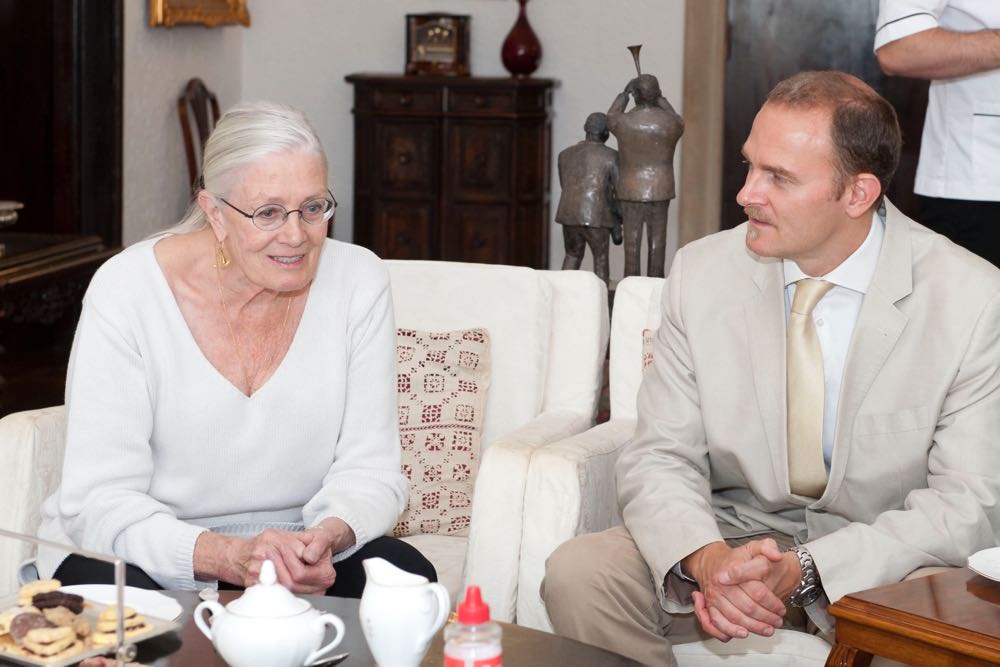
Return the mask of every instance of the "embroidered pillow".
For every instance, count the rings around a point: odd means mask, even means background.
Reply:
[[[467,535],[471,517],[472,490],[480,456],[480,443],[490,366],[490,342],[485,328],[434,333],[399,328],[397,332],[397,381],[400,437],[402,445],[402,470],[411,483],[407,506],[392,532],[397,537],[419,534]]]
[[[644,372],[653,362],[653,341],[656,331],[655,329],[645,328],[642,331],[642,368]]]

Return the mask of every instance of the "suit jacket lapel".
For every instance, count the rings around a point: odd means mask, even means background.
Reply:
[[[875,275],[863,301],[846,359],[839,402],[834,451],[829,483],[826,491],[815,507],[822,507],[832,499],[843,480],[853,438],[853,426],[861,406],[874,381],[907,324],[908,318],[894,304],[912,293],[912,252],[908,220],[886,199],[886,229]]]
[[[768,443],[777,488],[787,488],[787,463],[785,413],[785,311],[782,266],[780,260],[759,259],[753,278],[757,291],[745,304],[748,344],[757,401]]]

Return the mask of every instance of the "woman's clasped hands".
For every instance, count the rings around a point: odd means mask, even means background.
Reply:
[[[268,529],[251,538],[225,536],[207,532],[199,536],[195,549],[196,577],[200,579],[215,579],[244,587],[252,586],[258,582],[263,562],[270,559],[274,565],[278,581],[295,594],[321,594],[334,585],[336,578],[336,571],[333,565],[333,555],[354,545],[355,539],[353,531],[342,519],[328,518],[313,527],[300,532]]]

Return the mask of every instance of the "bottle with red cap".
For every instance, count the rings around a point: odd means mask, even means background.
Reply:
[[[501,627],[496,623],[490,621],[489,608],[482,600],[480,588],[473,585],[467,587],[465,598],[457,607],[457,622],[446,625],[444,632],[444,667],[502,667]]]

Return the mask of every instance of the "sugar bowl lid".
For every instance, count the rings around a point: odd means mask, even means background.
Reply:
[[[296,615],[311,608],[309,602],[292,594],[287,588],[278,582],[274,565],[271,560],[265,560],[262,565],[258,583],[246,589],[243,595],[226,605],[227,611],[243,616],[252,617],[266,617],[270,618]]]

